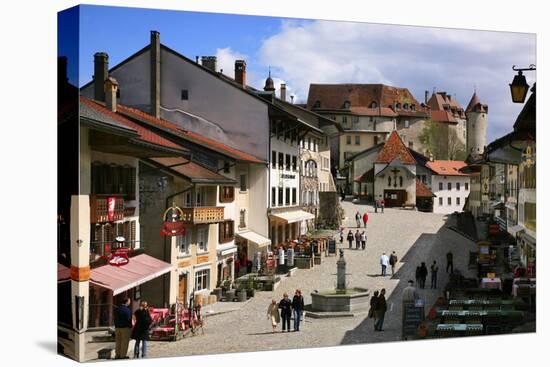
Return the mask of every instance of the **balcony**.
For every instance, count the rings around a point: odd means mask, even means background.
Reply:
[[[205,224],[223,222],[224,220],[224,207],[182,207],[183,214],[182,219],[185,223],[190,224]]]

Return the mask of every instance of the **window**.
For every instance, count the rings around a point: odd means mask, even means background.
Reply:
[[[402,187],[403,185],[403,177],[401,176],[399,176],[399,186]]]
[[[449,191],[452,190],[452,183],[449,182],[447,185],[447,187]]]
[[[271,198],[271,202],[272,206],[276,206],[276,187],[272,187]]]
[[[448,197],[447,203],[449,206],[452,205],[452,198],[450,197]]]
[[[441,197],[439,197],[439,206],[443,206],[443,198]]]
[[[411,141],[410,140],[408,144],[410,149],[413,149],[413,142]]]
[[[377,108],[378,106],[376,102],[374,101],[372,101],[369,106],[369,108]]]
[[[312,150],[312,144],[311,137],[308,137],[307,145],[307,149],[310,150]]]
[[[222,203],[228,203],[233,201],[234,199],[234,187],[232,186],[222,186],[220,189],[220,196],[219,201]]]
[[[199,291],[201,290],[208,289],[209,287],[210,269],[203,269],[205,270],[200,270],[195,272],[195,291]]]
[[[202,206],[203,199],[203,195],[204,191],[203,188],[197,188],[195,194],[195,198],[196,198],[195,202],[195,206]]]
[[[227,220],[219,224],[219,243],[222,244],[230,241],[234,239],[234,221],[232,220]]]
[[[124,194],[126,200],[135,200],[136,194],[136,168],[131,166],[121,166],[95,162],[92,163],[91,180],[91,186],[92,194]]]
[[[227,161],[224,162],[223,171],[225,173],[230,173],[230,163]]]
[[[282,170],[284,165],[284,154],[280,152],[279,151],[278,158],[278,165],[280,170]]]
[[[206,228],[200,228],[197,232],[197,250],[201,252],[205,252],[209,249],[207,247],[208,239],[208,229]]]
[[[411,110],[414,111],[416,110],[416,108],[415,104],[411,104]]]
[[[241,174],[240,177],[240,191],[242,192],[246,192],[247,190],[247,175],[245,174]]]
[[[403,106],[403,109],[408,110],[409,106],[406,102]]]
[[[353,116],[352,118],[352,122],[355,124],[359,123],[359,116]]]
[[[405,120],[405,128],[409,128],[410,127],[410,123],[409,120]]]
[[[465,184],[465,190],[468,191],[469,189],[469,184],[467,181]]]
[[[320,108],[321,106],[321,102],[318,100],[314,103],[313,108]]]
[[[188,90],[183,89],[182,91],[181,89],[181,100],[188,100]]]
[[[388,176],[388,186],[391,187],[391,181],[392,183],[391,177],[392,176]]]
[[[285,205],[290,205],[290,188],[287,187],[285,190]]]
[[[191,232],[192,234],[191,229],[187,229],[186,234],[182,236],[178,236],[176,237],[176,241],[177,247],[179,251],[179,255],[182,256],[189,255],[190,253],[190,248]]]
[[[276,151],[272,151],[272,167],[274,170],[277,166],[277,155]]]
[[[443,183],[441,182],[439,182],[439,190],[443,190]]]
[[[457,182],[456,185],[456,190],[460,190],[460,182]]]
[[[296,196],[297,192],[296,188],[292,188],[292,203],[294,206],[297,202],[297,198]]]
[[[278,189],[278,205],[282,206],[283,204],[283,189],[284,188],[280,187]]]
[[[351,145],[351,140],[352,140],[350,135],[347,135],[346,138],[346,143],[347,145]]]
[[[286,170],[290,170],[291,168],[291,158],[290,154],[286,154],[285,156]]]
[[[185,200],[184,200],[186,208],[187,207],[191,207],[192,205],[192,196],[191,192],[187,192],[185,195]]]
[[[348,120],[347,122],[347,116],[342,116],[342,123],[345,125],[347,125]]]
[[[292,156],[292,169],[293,171],[297,171],[297,158],[296,156]]]
[[[246,209],[242,209],[240,210],[239,223],[239,228],[245,228],[246,226]]]
[[[360,137],[361,136],[357,135],[355,137],[355,145],[360,145]]]
[[[457,197],[456,200],[456,205],[460,205],[460,197]]]
[[[352,104],[348,101],[345,101],[343,107],[345,109],[349,109],[351,105]]]
[[[314,139],[314,152],[317,152],[318,151],[318,147],[319,143],[318,139]]]
[[[377,145],[379,141],[379,137],[378,136],[374,136],[374,145]]]

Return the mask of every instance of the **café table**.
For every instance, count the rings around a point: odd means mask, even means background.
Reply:
[[[480,287],[486,289],[502,289],[502,282],[500,278],[482,278]]]

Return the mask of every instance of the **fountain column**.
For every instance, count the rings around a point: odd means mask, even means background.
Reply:
[[[346,289],[346,262],[344,258],[343,250],[341,248],[340,251],[340,256],[338,260],[337,261],[337,282],[336,291],[338,292],[345,293]]]

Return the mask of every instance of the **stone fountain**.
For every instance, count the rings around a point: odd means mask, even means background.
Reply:
[[[346,283],[346,262],[344,258],[343,249],[339,249],[339,258],[337,261],[337,280],[335,289],[325,290],[311,293],[312,299],[312,311],[317,312],[347,312],[367,310],[369,308],[368,289],[356,287],[347,288]]]

